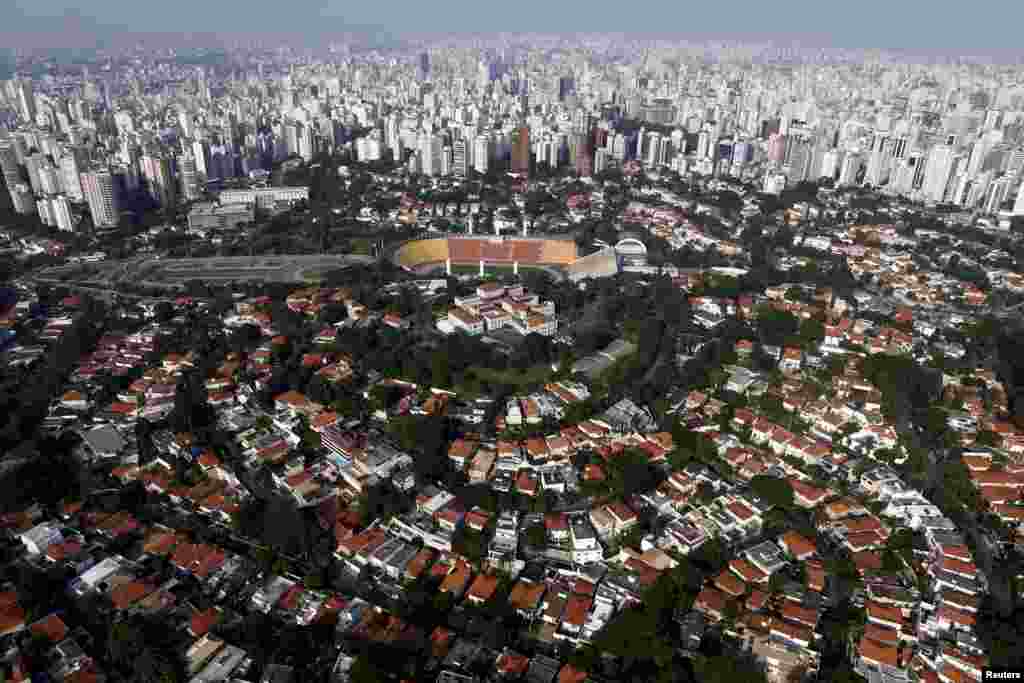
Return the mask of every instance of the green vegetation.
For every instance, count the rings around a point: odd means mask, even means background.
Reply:
[[[774,477],[759,475],[751,480],[750,484],[751,488],[756,495],[765,501],[780,508],[789,509],[793,508],[793,490],[788,481]]]

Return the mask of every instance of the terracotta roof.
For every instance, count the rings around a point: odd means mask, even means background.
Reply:
[[[110,598],[115,609],[122,610],[128,607],[143,598],[154,590],[154,588],[144,583],[136,581],[132,581],[118,586],[111,591]]]
[[[858,651],[861,657],[878,663],[887,665],[891,667],[898,667],[899,663],[898,658],[898,652],[896,647],[882,645],[865,636],[860,640]]]
[[[876,619],[898,624],[902,624],[903,619],[901,611],[896,608],[886,606],[873,601],[869,601],[866,606],[866,610],[869,618]]]
[[[753,582],[760,582],[766,578],[767,574],[745,559],[737,558],[729,562],[729,569],[734,573],[738,575],[746,581]]]
[[[531,610],[536,609],[546,590],[545,584],[538,582],[531,582],[520,580],[513,587],[509,596],[509,603],[512,608],[518,610]]]
[[[936,612],[936,618],[940,620],[945,620],[966,627],[973,627],[976,621],[975,615],[967,611],[954,608],[946,604],[942,604]]]
[[[709,587],[705,587],[699,594],[694,603],[695,607],[699,608],[703,607],[709,610],[721,613],[725,608],[728,600],[725,594],[715,588]]]
[[[495,667],[498,672],[504,675],[513,676],[520,676],[526,673],[530,664],[530,659],[523,655],[513,652],[504,652],[498,657]]]
[[[813,632],[810,628],[800,625],[784,621],[774,620],[771,625],[771,630],[776,631],[794,640],[806,642],[811,642],[813,639]]]
[[[886,627],[873,623],[868,622],[864,628],[864,637],[868,638],[875,641],[880,644],[890,646],[896,646],[899,641],[899,631],[895,629]]]
[[[792,556],[800,558],[816,552],[816,544],[797,532],[791,530],[786,532],[782,535],[781,539]]]
[[[558,675],[557,679],[558,683],[582,683],[587,680],[587,673],[579,670],[567,663],[563,666]]]
[[[713,580],[714,586],[730,596],[737,597],[743,595],[746,591],[746,584],[728,570],[722,570]]]
[[[36,622],[30,626],[30,631],[33,635],[44,637],[51,643],[57,643],[63,640],[66,636],[68,629],[66,625],[57,614],[50,614],[50,615]]]
[[[219,622],[221,618],[221,614],[219,610],[215,608],[210,608],[205,610],[194,613],[191,618],[189,629],[192,635],[197,638],[204,636],[213,626]]]
[[[575,626],[582,626],[593,603],[593,598],[573,594],[568,599],[562,617],[562,621]]]
[[[493,596],[497,588],[498,582],[498,577],[494,575],[485,573],[477,576],[473,582],[468,592],[468,597],[477,600],[485,602]]]
[[[819,616],[817,610],[809,608],[787,601],[782,610],[782,616],[787,620],[805,625],[814,628],[817,624]]]

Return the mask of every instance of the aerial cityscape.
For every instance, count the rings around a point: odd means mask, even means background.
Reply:
[[[362,7],[277,7],[217,34],[228,10],[183,0],[179,7],[99,1],[93,10],[16,1],[0,21],[0,377],[0,682],[262,683],[465,682],[957,683],[1024,679],[1024,60],[1010,51],[1019,16],[1003,15],[986,43],[915,25],[903,46],[856,48],[850,41],[890,41],[892,25],[860,35],[861,15],[835,34],[804,35],[804,18],[787,34],[767,19],[759,38],[673,37],[653,13],[624,20],[619,32],[544,33],[540,6],[507,7],[489,28],[470,6],[447,34],[428,8]]]

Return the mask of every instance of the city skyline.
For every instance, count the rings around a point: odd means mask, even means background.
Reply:
[[[410,40],[447,35],[514,33],[615,33],[627,38],[644,38],[768,42],[819,48],[906,50],[955,56],[962,54],[1020,54],[1014,28],[1024,22],[1024,10],[986,1],[972,6],[971,14],[937,12],[934,5],[917,2],[892,5],[875,0],[858,4],[856,13],[821,12],[816,4],[803,0],[734,9],[710,5],[694,8],[664,6],[661,2],[647,3],[626,13],[602,12],[602,6],[573,1],[552,6],[533,1],[517,4],[517,12],[503,12],[494,7],[460,0],[424,5],[413,3],[347,6],[334,0],[302,0],[284,5],[225,2],[214,5],[187,0],[169,5],[133,4],[118,0],[98,0],[89,4],[88,12],[69,0],[15,1],[0,13],[0,41],[17,48],[93,48],[149,35],[191,44],[214,44],[253,37],[315,46],[347,32],[370,37],[380,42]]]

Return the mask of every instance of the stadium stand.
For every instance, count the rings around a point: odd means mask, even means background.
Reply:
[[[405,243],[396,254],[396,261],[398,265],[407,268],[415,268],[422,265],[431,263],[444,262],[450,257],[449,241],[445,239],[425,239]]]
[[[620,258],[613,247],[609,247],[578,259],[566,267],[569,279],[574,282],[590,278],[610,277],[618,273],[620,269]]]
[[[511,264],[517,262],[523,265],[536,265],[567,266],[577,259],[576,243],[569,240],[555,240],[528,238],[481,238],[426,239],[407,243],[398,249],[395,255],[396,262],[402,267],[415,268],[430,263],[444,262],[449,257],[454,264],[474,264],[482,260],[494,264]]]

